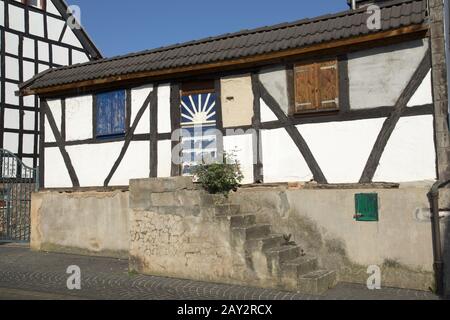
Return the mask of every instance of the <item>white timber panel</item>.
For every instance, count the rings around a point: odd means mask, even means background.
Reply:
[[[62,113],[61,102],[58,98],[57,100],[47,100],[47,103],[49,107],[49,109],[52,114],[59,132],[60,134],[61,132],[61,125]],[[45,142],[50,142],[48,143],[55,142],[56,140],[54,134],[47,117],[45,117]]]
[[[122,186],[129,185],[129,180],[131,179],[148,178],[150,171],[150,145],[149,141],[132,141],[121,163],[117,169],[110,182],[110,185],[115,186]]]
[[[363,109],[384,106],[394,106],[402,92],[406,87],[424,56],[428,48],[428,40],[415,40],[408,42],[356,52],[348,55],[348,65],[351,109]]]
[[[82,48],[82,45],[76,36],[73,32],[73,30],[69,28],[66,28],[66,30],[62,39],[62,42],[76,47]]]
[[[264,130],[261,131],[262,148],[262,158],[264,169],[264,181],[268,183],[300,181],[310,181],[313,177],[313,176],[308,166],[299,150],[285,129],[281,128],[282,129]]]
[[[55,147],[56,148],[45,148],[45,157],[44,155],[46,169],[44,174],[45,188],[59,188],[72,187],[72,183],[63,158],[61,154],[60,149]]]
[[[23,126],[24,130],[34,130],[35,128],[35,112],[31,111],[24,111],[24,119]]]
[[[6,32],[5,33],[5,44],[4,42],[5,47],[5,51],[8,53],[13,54],[17,56],[19,55],[18,51],[19,45],[19,39],[18,35],[12,33]]]
[[[34,135],[32,134],[23,134],[23,153],[28,154],[34,154]]]
[[[265,122],[276,121],[279,119],[277,117],[267,105],[262,98],[261,100],[260,98],[260,106],[261,122]]]
[[[431,70],[430,70],[425,78],[409,102],[407,106],[410,107],[424,105],[433,103],[432,91]]]
[[[40,61],[49,62],[49,44],[45,42],[39,41],[38,42],[38,58]]]
[[[25,32],[25,16],[24,9],[21,8],[17,6],[13,5],[9,4],[11,5],[8,5],[9,15],[9,26],[10,28],[21,32]]]
[[[46,8],[47,12],[51,13],[55,15],[61,16],[59,11],[58,10],[54,5],[52,1],[52,0],[48,1],[47,2]]]
[[[159,178],[170,177],[171,175],[172,153],[171,147],[173,143],[169,140],[165,140],[163,141],[158,141],[158,166],[157,175]]]
[[[173,130],[171,130],[170,103],[170,97],[171,89],[170,84],[163,84],[158,86],[158,133],[169,133]]]
[[[20,127],[20,114],[19,110],[15,109],[5,108],[4,113],[4,124],[5,128],[12,129],[19,129]]]
[[[4,26],[4,2],[2,1],[0,1],[0,25],[3,26]]]
[[[309,147],[318,164],[329,183],[357,183],[361,177],[366,164],[385,119],[386,118],[379,118],[377,119],[371,119],[352,121],[347,121],[300,125],[296,127],[302,135]]]
[[[4,149],[5,149],[13,153],[18,153],[18,146],[19,138],[19,134],[15,133],[4,132],[4,140],[3,145],[4,143]]]
[[[289,104],[288,97],[288,88],[287,77],[287,73],[284,67],[279,68],[274,68],[264,69],[259,75],[259,79],[266,89],[270,94],[279,104],[282,110],[288,115]]]
[[[83,52],[79,51],[74,49],[73,51],[72,49],[72,63],[75,64],[82,63],[90,61],[89,60],[88,56]]]
[[[23,61],[23,80],[26,81],[33,77],[35,73],[35,69],[34,63],[27,61]]]
[[[78,97],[66,99],[66,139],[69,141],[73,141],[89,139],[93,138],[93,125],[92,121],[93,113],[93,99],[91,95],[87,95]]]
[[[15,105],[19,105],[19,97],[15,95],[15,92],[19,90],[18,85],[13,83],[7,82],[5,82],[5,102],[8,104]]]
[[[433,115],[423,115],[421,116],[405,117],[400,119],[391,137],[388,142],[380,161],[380,163],[375,175],[374,181],[397,182],[409,182],[431,180],[436,180],[436,154],[433,133]]]
[[[29,30],[30,34],[41,37],[44,37],[44,16],[40,13],[32,11],[29,11]]]
[[[256,151],[253,147],[253,135],[249,134],[244,135],[224,136],[224,151],[230,154],[234,154],[236,159],[240,164],[242,172],[244,176],[243,184],[249,184],[254,182],[253,171],[253,164],[257,162],[254,160],[256,157]]]
[[[60,36],[64,27],[65,23],[63,20],[57,19],[53,17],[47,16],[48,30],[48,37],[50,40],[59,41]]]
[[[131,125],[133,125],[137,115],[143,104],[153,89],[153,85],[147,85],[136,88],[131,89]],[[150,133],[150,102],[140,120],[135,132],[135,134],[145,134]]]
[[[19,80],[19,61],[18,59],[7,56],[5,58],[5,75],[7,79],[16,80],[16,81]]]
[[[68,65],[69,63],[69,50],[66,48],[56,45],[52,45],[53,55],[53,63],[55,63],[61,65]]]
[[[25,37],[23,39],[23,56],[27,58],[34,59],[35,57],[35,41],[29,38]]]
[[[124,142],[111,142],[113,143],[93,144],[88,144],[66,147],[68,153],[71,159],[74,168],[79,180],[81,187],[94,187],[103,186],[105,180],[109,174],[122,149]]]

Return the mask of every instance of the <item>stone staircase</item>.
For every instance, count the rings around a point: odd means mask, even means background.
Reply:
[[[311,294],[321,294],[336,285],[336,271],[320,270],[317,258],[304,252],[301,247],[294,242],[288,241],[283,234],[272,233],[272,225],[258,223],[256,213],[242,213],[239,205],[225,203],[228,202],[219,196],[214,196],[216,204],[215,207],[215,216],[219,221],[228,220],[230,224],[233,246],[236,248],[242,248],[244,253],[247,266],[250,270],[254,270],[259,277],[265,276],[265,282],[271,283],[275,286],[288,290]]]

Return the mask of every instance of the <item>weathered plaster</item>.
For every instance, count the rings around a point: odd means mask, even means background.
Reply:
[[[253,114],[253,95],[250,75],[243,75],[239,76],[234,76],[223,78],[221,80],[221,99],[223,122],[223,127],[230,127],[251,125]]]
[[[277,67],[275,68],[264,69],[259,75],[259,78],[261,82],[267,90],[278,103],[284,112],[288,115],[289,106],[288,85],[294,85],[287,83],[287,73],[285,67]]]

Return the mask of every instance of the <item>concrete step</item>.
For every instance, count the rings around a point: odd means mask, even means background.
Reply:
[[[236,228],[232,228],[233,233],[238,236],[242,239],[246,241],[246,240],[257,239],[266,237],[270,234],[271,230],[271,225],[265,224],[257,224],[249,226]]]
[[[300,255],[301,248],[298,246],[291,245],[287,246],[281,246],[273,248],[270,249],[265,252],[269,260],[276,261],[280,267],[285,262],[293,260],[299,257]]]
[[[283,235],[279,234],[271,234],[269,235],[261,238],[249,239],[245,244],[245,246],[246,250],[250,252],[255,250],[266,251],[272,248],[278,247],[282,244],[284,240]]]
[[[238,205],[234,205],[226,204],[224,205],[216,205],[215,208],[215,212],[216,216],[230,216],[241,215],[240,210],[240,206]]]
[[[322,294],[336,285],[337,279],[335,271],[322,270],[318,270],[300,276],[298,279],[298,291],[304,293],[316,295]]]
[[[244,227],[251,226],[256,224],[256,215],[252,215],[248,214],[250,215],[239,215],[231,216],[230,219],[231,224],[231,228],[239,228]]]
[[[318,261],[316,257],[310,256],[301,256],[295,259],[283,262],[281,266],[281,271],[282,269],[283,276],[290,277],[296,279],[301,276],[317,270],[318,266]]]

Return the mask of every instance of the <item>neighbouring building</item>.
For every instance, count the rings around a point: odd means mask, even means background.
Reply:
[[[337,271],[338,279],[366,283],[368,265],[381,265],[389,285],[426,289],[433,286],[433,255],[428,192],[437,179],[448,177],[448,132],[445,54],[438,57],[435,23],[442,20],[443,10],[432,11],[425,0],[356,1],[358,8],[321,17],[239,32],[137,53],[55,69],[39,74],[20,87],[22,96],[35,95],[41,99],[41,125],[40,162],[42,191],[34,196],[34,248],[106,254],[131,252],[133,267],[143,272],[200,279],[273,286],[276,279],[260,275],[282,270],[296,273],[305,265],[310,273],[317,260],[299,261],[298,251],[264,247],[276,238],[270,231],[293,236],[293,240],[317,256],[321,267]],[[192,209],[213,204],[198,196],[196,189],[181,178],[179,186],[163,178],[189,174],[190,166],[198,161],[197,155],[219,155],[223,151],[234,152],[242,167],[246,183],[259,183],[259,187],[245,188],[230,197],[230,201],[252,215],[233,220],[234,207],[227,207],[232,230],[244,233],[243,254],[229,253],[238,243],[228,243],[229,235],[222,224],[211,224],[210,212]],[[298,278],[306,286],[325,277],[329,286],[333,281],[328,272]],[[172,161],[174,148],[181,144],[182,159],[181,165]],[[250,241],[264,241],[257,254],[249,253]],[[367,11],[368,3],[379,5],[380,11]],[[367,22],[380,16],[379,28]],[[259,269],[267,261],[269,271]],[[442,197],[442,208],[447,208],[446,198]],[[184,129],[181,135],[172,135],[178,129]],[[202,134],[191,135],[197,128]]]
[[[67,23],[68,19],[73,19],[66,3],[62,0],[0,0],[0,57],[1,61],[0,76],[0,148],[5,149],[15,154],[29,167],[36,168],[39,163],[39,97],[31,96],[22,97],[15,94],[19,89],[18,85],[30,79],[39,73],[51,68],[81,63],[101,58],[100,53],[82,28],[76,29],[70,28]]]

